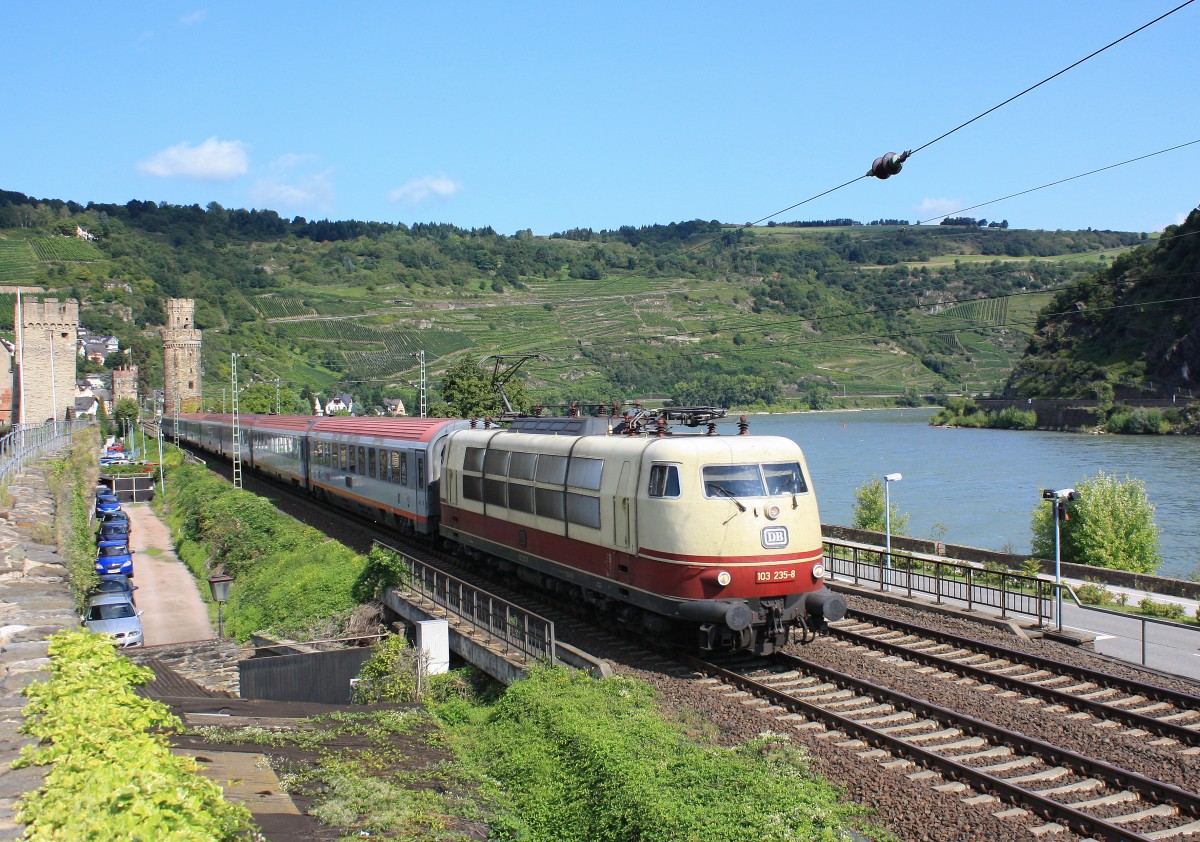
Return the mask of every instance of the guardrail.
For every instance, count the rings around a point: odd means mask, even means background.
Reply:
[[[515,654],[527,662],[536,661],[555,662],[556,640],[553,622],[463,581],[396,548],[376,540],[375,545],[397,556],[406,567],[399,587],[420,594],[475,628],[485,635],[489,642],[500,644],[507,654]]]
[[[49,421],[40,425],[14,425],[13,431],[0,439],[0,482],[5,482],[23,470],[28,463],[41,457],[44,452],[71,438],[76,431],[92,424],[91,419],[77,419],[70,421]]]
[[[1055,583],[1038,578],[1002,571],[994,571],[968,564],[953,562],[935,556],[913,553],[887,553],[882,547],[839,540],[826,539],[823,543],[826,569],[832,579],[847,579],[856,584],[876,585],[881,592],[902,592],[909,597],[915,593],[934,597],[938,605],[947,600],[965,604],[966,608],[989,607],[998,609],[1003,618],[1012,613],[1033,617],[1040,625],[1054,618]]]

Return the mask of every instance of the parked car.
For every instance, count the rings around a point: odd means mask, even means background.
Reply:
[[[101,524],[123,523],[128,524],[131,531],[131,522],[127,513],[120,509],[103,513],[100,517]]]
[[[90,595],[109,594],[122,594],[127,596],[132,603],[136,604],[133,592],[139,589],[132,582],[129,576],[122,574],[100,574],[97,586]]]
[[[140,618],[142,611],[138,610],[127,595],[105,593],[90,597],[86,613],[81,618],[84,627],[94,632],[111,635],[119,649],[143,645],[143,631]]]
[[[104,540],[98,545],[95,566],[96,571],[101,574],[122,574],[129,577],[133,577],[133,563],[132,552],[125,541]]]
[[[130,530],[130,524],[126,521],[113,521],[115,522],[101,523],[97,533],[97,540],[98,544],[107,540],[117,540],[122,543],[127,543],[129,538]]]
[[[97,494],[95,505],[95,510],[97,517],[108,513],[120,511],[121,507],[119,499],[110,492],[105,494]]]

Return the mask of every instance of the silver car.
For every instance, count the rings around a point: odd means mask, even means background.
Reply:
[[[125,648],[143,645],[143,631],[140,617],[143,611],[136,609],[129,594],[101,593],[89,598],[87,612],[81,619],[85,627],[91,631],[111,635],[117,648]]]

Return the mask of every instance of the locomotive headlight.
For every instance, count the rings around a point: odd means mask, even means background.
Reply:
[[[722,570],[707,570],[699,577],[704,581],[722,587],[728,586],[732,580],[732,576],[728,571]]]
[[[780,514],[780,508],[776,505],[771,505],[765,509],[765,514],[767,518],[773,520],[778,518]]]
[[[818,563],[813,565],[812,570],[812,575],[815,580],[819,580],[825,576],[825,569],[823,564]]]

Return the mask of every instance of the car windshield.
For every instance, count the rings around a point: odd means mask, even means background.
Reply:
[[[127,546],[122,544],[113,546],[101,547],[100,546],[98,555],[101,557],[110,557],[128,555],[129,553]]]
[[[782,496],[808,492],[807,486],[799,463],[783,463],[705,466],[701,471],[706,496],[745,497]]]
[[[128,603],[122,602],[108,604],[94,605],[90,608],[89,615],[89,620],[95,621],[123,619],[135,617],[136,613],[132,605]]]

